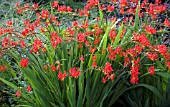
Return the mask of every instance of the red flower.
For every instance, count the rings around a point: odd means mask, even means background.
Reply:
[[[93,62],[94,61],[96,60],[96,56],[95,54],[92,58]]]
[[[19,6],[19,3],[17,1],[15,4],[16,8],[20,7]]]
[[[167,51],[167,49],[166,45],[162,44],[163,45],[158,45],[157,48],[159,53],[163,55],[165,55]]]
[[[149,53],[146,53],[148,58],[149,58],[153,61],[158,59],[158,54],[157,53],[153,53],[147,52]]]
[[[166,62],[167,67],[170,69],[170,62]]]
[[[23,68],[27,67],[28,65],[28,58],[22,58],[20,62],[20,67]]]
[[[31,32],[35,31],[34,30],[34,25],[32,24],[33,25],[29,25],[28,27]]]
[[[58,6],[58,1],[54,0],[52,4],[52,6],[53,8],[57,8]]]
[[[95,52],[97,48],[95,46],[93,49],[91,45],[90,47],[90,52],[93,53]]]
[[[58,37],[52,38],[51,39],[52,45],[54,48],[63,41],[62,40],[58,35]]]
[[[86,37],[83,33],[79,33],[77,36],[78,42],[85,42],[86,41]]]
[[[21,48],[27,47],[26,46],[25,42],[26,41],[23,40],[19,41],[19,44]]]
[[[38,27],[39,26],[41,21],[40,18],[38,18],[34,21],[34,25]]]
[[[16,90],[16,92],[15,96],[17,97],[21,97],[21,94],[19,90]]]
[[[18,14],[22,14],[22,7],[18,8],[17,12]]]
[[[124,8],[121,8],[120,10],[120,14],[124,14]]]
[[[84,23],[83,21],[81,27],[85,29],[86,28],[88,27],[88,21],[87,19]]]
[[[120,0],[120,4],[121,8],[127,6],[128,4],[127,0]]]
[[[33,3],[32,8],[33,10],[37,10],[39,8],[38,3]]]
[[[28,20],[30,19],[26,20],[23,22],[24,26],[29,26],[30,24],[30,20]]]
[[[111,73],[113,70],[111,64],[107,62],[103,71],[105,75],[107,75],[111,74]]]
[[[6,66],[2,65],[0,65],[0,72],[2,72],[6,70]]]
[[[37,53],[40,47],[42,47],[42,41],[38,38],[37,37],[34,41],[33,45],[32,46],[33,50],[30,51],[33,52]]]
[[[136,52],[136,53],[140,54],[142,51],[142,47],[138,45],[135,45],[134,49]]]
[[[150,66],[148,69],[148,72],[152,75],[154,75],[155,74],[155,70],[154,66]]]
[[[96,67],[97,65],[97,63],[96,62],[92,62],[92,67]]]
[[[64,6],[58,6],[58,11],[61,12],[66,12],[67,11],[67,7],[63,5]]]
[[[58,74],[58,79],[62,81],[64,80],[67,75],[65,70],[64,72],[63,75],[61,71],[59,71]]]
[[[24,10],[27,10],[29,8],[29,4],[27,2],[24,6]]]
[[[51,66],[51,68],[53,72],[57,70],[57,69],[54,65],[53,63]]]
[[[167,17],[164,22],[164,24],[167,28],[168,27],[170,26],[170,23]]]
[[[6,22],[6,25],[9,26],[13,26],[13,22],[10,20]]]
[[[58,35],[56,32],[52,32],[51,35],[51,42],[53,47],[56,48],[56,46],[62,42],[62,40]]]
[[[153,28],[149,26],[146,26],[145,29],[148,34],[156,34],[156,29]]]
[[[109,36],[112,40],[113,39],[117,36],[117,33],[113,30],[111,30],[109,34]]]
[[[103,83],[106,83],[107,79],[106,77],[103,77],[102,80]]]
[[[41,17],[43,19],[47,19],[48,17],[48,10],[42,10]]]
[[[110,6],[112,5],[109,5],[107,6],[108,12],[112,12],[114,9],[114,5]]]
[[[32,91],[32,89],[30,85],[28,85],[27,90],[28,92]]]
[[[130,82],[134,84],[138,84],[138,80],[139,80],[138,76],[140,73],[139,74],[139,70],[138,66],[131,66],[130,70],[131,68],[131,78]]]
[[[81,73],[79,69],[74,68],[70,68],[69,75],[70,76],[75,78],[79,78],[78,77],[80,74]]]
[[[7,48],[9,44],[9,39],[8,38],[4,38],[2,41],[2,46],[5,48]]]
[[[85,56],[81,55],[80,59],[83,63],[84,61],[84,57]]]
[[[134,40],[137,41],[142,44],[143,47],[148,46],[150,46],[150,42],[146,36],[144,35],[146,34],[140,34],[142,35],[138,34],[135,34],[134,36]]]
[[[78,25],[78,21],[73,21],[72,26],[77,27]]]
[[[69,6],[67,6],[67,12],[72,12],[72,8]]]
[[[24,30],[20,33],[24,36],[27,36],[29,32],[29,29],[28,28],[24,28]]]

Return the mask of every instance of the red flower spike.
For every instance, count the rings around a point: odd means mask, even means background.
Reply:
[[[147,54],[146,52],[147,57],[153,61],[158,60],[158,54],[156,53],[152,53],[148,52]]]
[[[17,97],[21,97],[21,92],[18,90],[16,90],[16,92],[15,96]]]
[[[148,69],[148,72],[152,75],[154,75],[155,74],[155,70],[154,66],[150,66]]]
[[[79,69],[74,68],[70,68],[69,75],[70,76],[75,78],[79,78],[78,77],[81,73]]]
[[[138,76],[140,73],[139,74],[139,70],[138,66],[131,66],[130,70],[131,68],[131,78],[130,82],[134,84],[138,84],[138,80],[139,80]]]
[[[103,73],[106,75],[110,75],[111,74],[113,70],[111,64],[107,62],[104,69],[103,68]]]
[[[66,71],[64,71],[63,75],[61,71],[59,71],[58,74],[58,80],[64,81],[65,77],[67,76]]]
[[[27,67],[28,65],[28,58],[22,58],[20,62],[20,67],[23,68]]]
[[[28,92],[32,91],[32,89],[30,85],[28,85],[27,90]]]

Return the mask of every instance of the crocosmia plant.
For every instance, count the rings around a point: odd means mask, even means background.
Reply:
[[[146,0],[141,1],[135,0],[110,0],[106,1],[94,0],[87,0],[84,7],[81,9],[75,9],[70,6],[61,5],[57,0],[54,0],[49,3],[47,7],[42,6],[37,3],[21,3],[17,2],[13,8],[14,14],[12,18],[4,19],[6,21],[0,27],[0,81],[8,85],[6,91],[11,90],[7,93],[16,101],[17,106],[42,107],[112,107],[118,104],[123,107],[127,105],[129,107],[164,107],[168,102],[170,91],[170,49],[168,44],[165,44],[164,35],[169,35],[170,24],[169,20],[168,7],[165,3],[161,3],[161,0],[157,0],[151,3]]]

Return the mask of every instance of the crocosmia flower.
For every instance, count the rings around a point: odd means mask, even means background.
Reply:
[[[32,89],[30,85],[28,85],[27,90],[28,92],[32,91]]]
[[[69,74],[70,72],[69,76],[76,78],[78,78],[78,77],[80,74],[81,73],[79,69],[78,71],[76,68],[70,68],[70,70]]]
[[[18,90],[16,90],[16,92],[15,96],[17,97],[21,97],[21,92]]]
[[[23,68],[27,67],[28,65],[28,58],[22,58],[20,62],[20,67]]]
[[[148,72],[152,75],[156,74],[155,73],[155,69],[154,66],[150,66],[148,70]]]
[[[62,81],[64,80],[67,75],[65,70],[63,74],[60,70],[58,73],[58,79]]]

